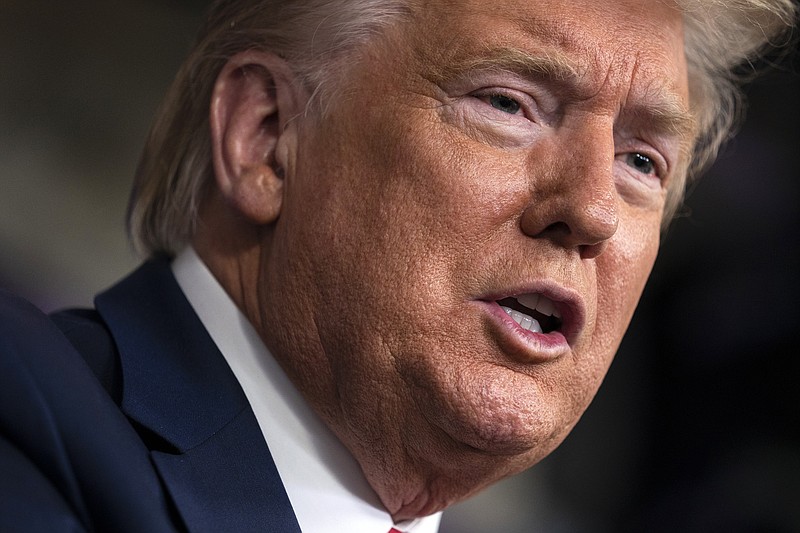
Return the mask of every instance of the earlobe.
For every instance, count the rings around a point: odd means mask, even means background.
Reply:
[[[232,57],[220,72],[213,91],[210,109],[210,122],[213,165],[217,187],[229,204],[251,223],[258,225],[270,224],[280,216],[287,169],[290,165],[295,151],[295,133],[288,131],[292,119],[301,111],[302,99],[292,72],[285,61],[273,54],[256,51],[247,51]]]

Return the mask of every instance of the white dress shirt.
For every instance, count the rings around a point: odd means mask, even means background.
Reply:
[[[349,452],[307,404],[263,343],[253,327],[213,276],[191,247],[187,247],[173,262],[172,268],[180,287],[235,375],[249,401],[282,480],[303,533],[387,533],[392,527],[408,533],[436,533],[442,513],[421,519],[395,524],[365,479],[358,464]]]

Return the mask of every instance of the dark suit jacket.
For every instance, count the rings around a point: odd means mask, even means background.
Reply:
[[[251,408],[230,369],[179,288],[166,261],[150,261],[95,300],[96,311],[72,311],[47,317],[23,300],[4,294],[0,295],[0,531],[27,532],[93,531],[126,532],[190,531],[195,532],[272,531],[284,533],[299,531],[296,519]]]

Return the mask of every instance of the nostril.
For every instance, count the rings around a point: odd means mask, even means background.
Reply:
[[[543,233],[549,233],[555,235],[561,234],[562,235],[568,235],[571,233],[571,229],[569,227],[566,223],[562,221],[558,221],[553,223],[546,227]]]
[[[603,253],[607,244],[608,240],[603,240],[594,244],[584,244],[579,247],[580,255],[581,259],[592,259],[597,257]]]
[[[560,247],[574,251],[579,251],[582,257],[596,257],[605,248],[598,245],[609,239],[616,233],[619,221],[618,200],[613,194],[603,190],[593,190],[589,192],[563,192],[562,196],[555,196],[555,191],[549,202],[546,197],[540,202],[532,203],[526,207],[520,220],[520,229],[527,236],[534,239],[545,239]]]

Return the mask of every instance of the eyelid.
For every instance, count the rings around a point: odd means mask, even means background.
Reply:
[[[624,160],[622,162],[629,170],[629,172],[635,173],[640,176],[651,176],[659,182],[662,188],[668,183],[670,176],[670,170],[665,158],[656,151],[651,149],[637,148],[617,151],[616,158],[626,158],[630,155],[635,154],[639,154],[648,158],[653,165],[654,169],[652,174],[642,172],[634,167]]]
[[[670,146],[663,143],[649,141],[637,136],[629,138],[622,136],[622,141],[618,135],[616,142],[616,157],[628,154],[634,154],[639,153],[649,158],[654,164],[657,176],[664,182],[669,178],[673,170],[673,160],[668,153]]]
[[[524,92],[506,87],[494,86],[490,86],[479,89],[470,93],[470,95],[479,99],[499,95],[509,98],[519,103],[522,114],[525,118],[531,121],[538,121],[540,119],[536,100],[530,95]],[[487,100],[486,105],[491,105]]]
[[[648,157],[652,162],[655,168],[655,173],[664,183],[669,178],[671,171],[671,167],[666,157],[661,154],[657,149],[653,148],[654,149],[641,150],[636,152]]]

